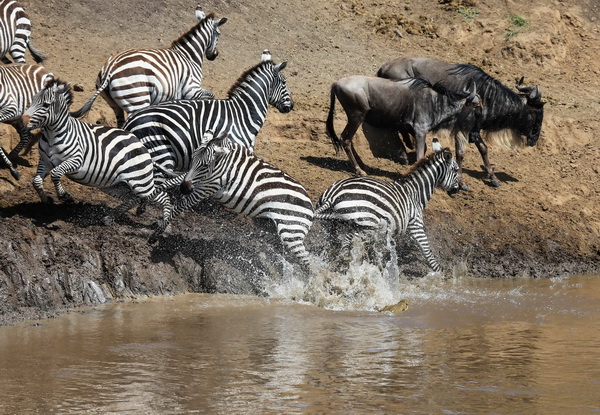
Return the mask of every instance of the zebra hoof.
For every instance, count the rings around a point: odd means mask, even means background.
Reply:
[[[469,191],[471,190],[470,187],[466,185],[461,183],[460,186],[460,190],[465,191]]]
[[[67,204],[71,204],[75,202],[74,198],[70,195],[70,194],[66,193],[61,196],[59,196],[59,198],[62,202]]]
[[[498,180],[492,179],[490,182],[490,186],[493,187],[497,188],[500,187],[500,182]]]

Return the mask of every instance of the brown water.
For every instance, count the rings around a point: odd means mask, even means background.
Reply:
[[[476,280],[466,278],[445,282],[427,279],[402,285],[402,296],[410,302],[409,310],[399,315],[379,313],[363,307],[333,310],[281,299],[212,295],[189,295],[97,307],[84,313],[74,312],[55,319],[0,328],[0,413],[240,413],[263,414],[316,413],[367,414],[409,413],[414,414],[587,414],[600,412],[600,276],[542,280]]]

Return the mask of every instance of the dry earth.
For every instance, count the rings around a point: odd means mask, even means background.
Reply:
[[[280,1],[208,0],[202,7],[230,19],[222,28],[218,59],[205,63],[205,85],[221,98],[244,70],[258,63],[262,49],[269,48],[275,61],[288,60],[287,77],[296,105],[290,114],[280,114],[272,108],[257,141],[256,153],[302,181],[315,201],[329,184],[352,173],[344,154],[336,155],[324,130],[331,82],[351,74],[374,75],[381,64],[400,56],[432,56],[452,62],[476,64],[510,87],[524,74],[526,84],[539,84],[546,104],[542,136],[536,147],[517,150],[491,144],[489,156],[502,183],[499,189],[484,184],[480,157],[473,145],[468,148],[465,163],[466,180],[472,189],[451,198],[438,192],[426,212],[426,223],[433,243],[444,265],[460,264],[468,274],[484,277],[528,276],[543,277],[584,272],[600,272],[599,147],[593,134],[600,128],[600,31],[600,8],[594,0],[533,0],[525,3],[502,0],[444,0],[427,2],[386,0]],[[66,184],[81,203],[69,206],[41,206],[29,182],[35,167],[20,167],[23,177],[16,183],[5,169],[1,170],[0,305],[1,321],[36,316],[62,307],[119,298],[197,290],[243,292],[255,289],[245,281],[226,286],[210,275],[240,273],[233,258],[222,253],[234,249],[253,256],[255,245],[224,237],[221,230],[233,223],[244,232],[252,228],[245,222],[214,208],[205,216],[189,214],[175,225],[173,234],[153,248],[144,243],[153,215],[132,216],[110,227],[100,225],[99,216],[116,203],[93,189]],[[120,50],[139,47],[164,47],[194,23],[195,2],[176,0],[126,1],[22,0],[34,24],[32,42],[49,57],[45,65],[62,79],[81,85],[85,91],[76,93],[76,108],[93,92],[96,74],[108,56]],[[359,151],[373,174],[391,179],[407,170],[382,156],[376,159],[363,136],[359,136]],[[86,120],[114,125],[113,113],[101,99]],[[3,148],[12,148],[18,136],[7,126],[0,138]],[[425,270],[421,264],[409,263],[406,272],[416,275]],[[335,125],[339,133],[344,126],[344,117],[338,106]],[[37,161],[36,150],[27,158],[33,166]],[[310,245],[314,248],[319,235],[311,235]]]

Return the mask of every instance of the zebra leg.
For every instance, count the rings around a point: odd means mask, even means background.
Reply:
[[[21,161],[25,166],[24,159],[20,159],[19,155],[23,149],[29,147],[30,142],[32,138],[31,130],[27,128],[21,119],[12,124],[20,136],[20,140],[16,147],[11,150],[8,156],[12,161],[16,162]]]
[[[11,173],[11,175],[17,180],[21,179],[20,178],[20,174],[16,169],[6,154],[4,150],[0,147],[0,157],[4,162],[8,168]]]
[[[441,272],[442,269],[435,258],[430,248],[429,242],[424,230],[422,219],[419,218],[412,221],[408,224],[408,229],[411,236],[418,244],[426,259],[428,264],[434,272]]]
[[[67,174],[74,173],[78,170],[81,163],[79,160],[69,160],[62,163],[50,171],[51,179],[55,187],[56,193],[60,200],[66,203],[70,203],[74,201],[73,197],[63,188],[61,181],[62,177]]]
[[[296,225],[297,226],[292,227],[288,225],[280,223],[276,223],[277,227],[277,233],[281,242],[283,245],[285,250],[294,255],[303,267],[308,268],[310,263],[309,254],[304,244],[304,240],[308,231],[305,227]]]
[[[116,119],[117,127],[121,129],[125,121],[125,112],[117,103],[110,94],[104,90],[100,95],[104,98],[107,103],[112,109],[114,113]]]
[[[41,159],[38,165],[38,168],[36,174],[32,180],[32,184],[34,188],[38,194],[43,204],[44,202],[49,204],[54,202],[51,197],[47,195],[43,187],[43,181],[47,174],[47,166],[45,162]]]

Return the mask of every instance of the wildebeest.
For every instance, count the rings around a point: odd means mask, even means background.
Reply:
[[[479,102],[474,84],[460,92],[450,92],[439,84],[433,85],[427,81],[419,78],[412,78],[397,81],[374,77],[356,75],[340,79],[332,84],[330,96],[330,108],[326,124],[326,129],[337,152],[343,147],[357,174],[363,176],[367,174],[359,164],[363,164],[354,148],[352,140],[359,126],[364,122],[374,127],[394,129],[404,135],[411,134],[415,140],[417,161],[424,156],[426,147],[425,138],[428,132],[443,128],[451,128],[458,118],[473,118],[467,116]],[[348,122],[339,138],[334,131],[334,111],[336,97],[346,112]],[[401,153],[400,158],[407,161],[406,150],[400,141]]]
[[[469,141],[476,144],[483,160],[484,167],[493,186],[499,186],[499,182],[495,175],[489,162],[487,146],[481,138],[480,130],[495,132],[503,130],[508,130],[526,138],[527,146],[535,146],[540,134],[543,118],[543,108],[544,104],[541,100],[541,93],[538,86],[526,87],[522,85],[523,78],[517,83],[516,87],[522,94],[516,93],[486,73],[479,67],[467,64],[451,64],[436,59],[424,57],[408,57],[394,60],[383,65],[376,74],[380,77],[391,79],[401,79],[415,77],[421,77],[434,84],[439,82],[451,91],[462,91],[466,85],[474,82],[478,93],[482,100],[482,108],[481,115],[472,126],[457,126],[458,129],[468,133]],[[461,167],[464,155],[464,150],[462,141],[456,138],[456,158]]]

